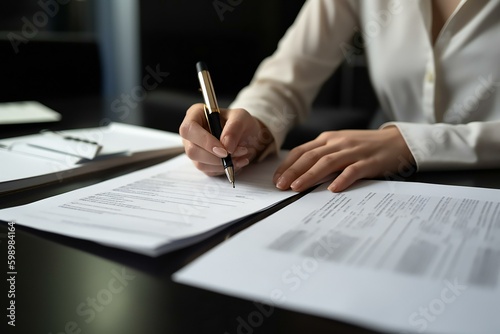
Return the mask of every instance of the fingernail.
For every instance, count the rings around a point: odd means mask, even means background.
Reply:
[[[236,162],[236,167],[240,169],[248,165],[249,163],[249,159],[243,159],[241,160]]]
[[[294,190],[299,189],[302,183],[301,180],[296,180],[291,184],[290,189],[291,187],[293,191]]]
[[[334,183],[332,183],[328,188],[329,191],[334,192],[336,191],[337,187],[338,186]]]
[[[230,138],[226,137],[225,137],[221,139],[221,142],[227,150],[227,153],[232,154],[234,154],[234,152],[236,149],[234,146],[233,142]]]
[[[283,174],[279,173],[277,175],[276,173],[273,177],[273,182],[276,183],[277,183],[277,182],[281,176]]]
[[[238,147],[232,155],[236,157],[238,156],[242,156],[248,153],[248,149],[245,147]]]
[[[276,187],[282,190],[286,190],[288,187],[286,186],[287,182],[285,178],[281,177],[277,180]]]
[[[228,154],[226,150],[222,148],[218,147],[214,147],[212,150],[217,157],[223,158],[227,157]]]
[[[230,143],[227,137],[225,136],[222,138],[220,138],[221,143],[226,147],[229,145],[227,144],[231,144]]]

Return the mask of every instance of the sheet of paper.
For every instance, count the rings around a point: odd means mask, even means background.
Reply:
[[[280,159],[274,158],[247,169],[237,176],[234,190],[225,177],[209,177],[197,170],[187,156],[182,155],[164,163],[92,186],[23,206],[0,211],[0,219],[6,221],[15,221],[19,224],[34,228],[93,241],[150,255],[154,255],[181,247],[209,234],[231,222],[261,210],[284,199],[294,195],[295,193],[279,191],[272,182],[272,175]]]
[[[32,101],[25,101],[27,102],[22,102],[0,103],[0,124],[13,124],[30,123],[53,122],[58,121],[62,118],[60,114],[38,102]]]
[[[32,154],[33,156],[44,157],[50,160],[67,161],[66,156],[87,157],[95,155],[95,147],[91,144],[91,151],[83,140],[95,143],[102,146],[97,155],[97,159],[102,159],[120,154],[123,155],[129,155],[140,152],[160,150],[175,147],[182,148],[182,140],[178,134],[132,125],[120,123],[111,123],[109,126],[59,131],[59,137],[53,133],[47,132],[5,139],[0,140],[0,147],[13,152],[20,152],[26,155]],[[80,140],[80,142],[73,140],[64,140],[61,136],[66,136]],[[50,143],[55,137],[59,142],[58,146]],[[67,154],[52,155],[55,151],[66,152]],[[71,165],[82,160],[80,159],[71,159]],[[31,151],[26,147],[32,147]],[[8,178],[5,174],[2,178]],[[48,147],[53,149],[43,149]]]
[[[47,159],[40,156],[36,156],[31,153],[15,152],[0,149],[0,171],[1,169],[0,178],[0,193],[2,193],[2,182],[22,179],[36,175],[40,175],[54,173],[67,169],[69,163],[69,166],[73,166],[78,159],[73,159],[67,162],[62,159]]]
[[[119,123],[113,123],[105,127],[90,128],[62,131],[62,135],[69,136],[95,142],[103,146],[95,159],[88,160],[78,157],[88,153],[87,144],[71,140],[64,140],[63,149],[72,154],[66,154],[33,146],[39,142],[43,143],[54,134],[37,134],[0,140],[0,156],[2,163],[0,178],[0,194],[40,184],[60,181],[65,178],[105,169],[111,167],[171,154],[178,154],[183,152],[182,140],[178,134],[161,131],[137,126]]]
[[[362,181],[348,191],[334,195],[323,186],[267,218],[234,236],[175,274],[175,281],[266,303],[268,312],[277,306],[365,326],[386,332],[471,333],[497,333],[500,329],[500,281],[500,190],[382,181]],[[256,322],[241,315],[247,326]]]
[[[94,142],[89,142],[83,139],[76,137],[65,137],[53,134],[55,135],[50,135],[40,136],[36,141],[28,143],[27,145],[37,149],[43,154],[48,151],[58,153],[62,155],[70,155],[81,159],[88,160],[94,159],[101,149],[100,145]],[[17,147],[13,149],[18,151]]]
[[[177,133],[171,133],[159,130],[121,123],[111,123],[109,126],[96,128],[84,129],[77,129],[62,131],[58,131],[59,134],[94,142],[102,146],[102,148],[99,152],[98,157],[105,157],[110,155],[123,154],[133,154],[133,153],[163,149],[168,146],[174,143],[178,146],[182,147],[182,141]],[[72,155],[80,155],[82,152],[76,152]]]

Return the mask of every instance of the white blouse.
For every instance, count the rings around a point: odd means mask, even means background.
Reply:
[[[262,121],[271,131],[275,139],[275,150],[281,146],[289,129],[307,116],[316,95],[322,84],[343,61],[362,49],[366,54],[372,83],[386,117],[392,121],[381,126],[396,125],[401,132],[416,161],[418,170],[500,167],[500,0],[463,0],[445,24],[433,45],[431,33],[432,13],[430,0],[308,0],[296,20],[280,42],[275,53],[260,65],[250,85],[242,90],[230,108],[243,108]],[[359,30],[364,39],[364,45],[352,37]]]

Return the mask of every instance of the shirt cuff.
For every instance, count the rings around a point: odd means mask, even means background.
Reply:
[[[382,125],[381,129],[391,126],[396,126],[402,135],[415,160],[417,169],[419,171],[450,170],[484,167],[488,165],[489,161],[482,161],[478,155],[478,143],[481,139],[481,127],[479,123],[475,124],[469,124],[453,125],[441,123],[435,124],[423,124],[404,122],[389,122]]]

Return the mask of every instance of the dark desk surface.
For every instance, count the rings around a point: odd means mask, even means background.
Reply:
[[[171,274],[220,242],[226,237],[263,218],[267,214],[260,214],[238,225],[233,226],[201,243],[157,258],[152,258],[102,246],[89,242],[42,232],[16,225],[16,265],[17,273],[15,285],[16,317],[16,329],[6,326],[7,290],[6,284],[7,262],[6,224],[0,224],[0,256],[3,274],[0,307],[2,311],[0,328],[7,328],[7,333],[88,333],[92,334],[187,333],[371,333],[371,331],[341,322],[280,309],[275,309],[253,322],[262,319],[258,326],[245,327],[249,318],[261,312],[253,302],[174,283],[170,278]],[[140,168],[158,161],[111,170],[98,175],[68,180],[61,184],[48,186],[0,197],[0,208],[18,205],[95,183]],[[423,173],[412,176],[409,180],[413,181],[472,186],[500,188],[500,170],[483,170],[431,173]],[[121,283],[117,278],[119,272],[123,275]]]

